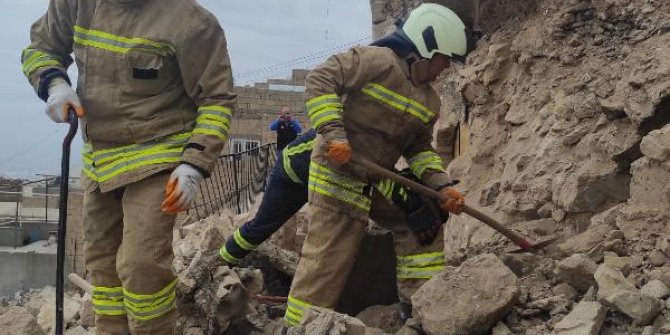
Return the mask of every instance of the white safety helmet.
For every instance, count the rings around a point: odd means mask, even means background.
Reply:
[[[428,59],[432,58],[435,53],[439,53],[447,56],[460,63],[464,63],[468,52],[474,48],[473,42],[465,25],[459,17],[450,9],[442,5],[434,3],[424,3],[413,10],[401,28],[404,33],[414,45],[417,50],[422,57]]]

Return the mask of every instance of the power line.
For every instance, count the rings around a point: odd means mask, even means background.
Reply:
[[[237,81],[247,81],[251,78],[256,78],[265,75],[269,72],[276,72],[277,70],[281,70],[289,68],[293,69],[297,65],[313,62],[314,60],[322,58],[324,55],[328,55],[333,52],[356,45],[362,42],[366,42],[370,40],[371,36],[368,36],[323,50],[306,55],[290,60],[257,69],[245,72],[238,75],[234,75],[234,79]]]
[[[54,132],[43,137],[39,139],[39,140],[35,142],[27,148],[23,150],[21,150],[7,158],[3,161],[0,163],[0,167],[1,167],[12,161],[16,158],[28,153],[35,149],[55,135],[62,131],[65,128],[57,127],[56,128]]]

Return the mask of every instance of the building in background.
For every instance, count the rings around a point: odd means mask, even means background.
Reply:
[[[312,127],[305,112],[304,101],[305,79],[309,70],[305,69],[294,69],[290,79],[269,79],[263,83],[256,83],[252,86],[237,86],[233,89],[238,95],[238,105],[231,123],[229,145],[224,149],[226,153],[236,153],[251,149],[262,144],[276,141],[276,133],[268,129],[268,125],[277,117],[283,107],[289,107],[292,111],[292,116],[298,120],[303,127],[303,132]]]

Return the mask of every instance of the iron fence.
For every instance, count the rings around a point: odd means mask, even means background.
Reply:
[[[238,214],[248,211],[258,195],[264,191],[270,171],[274,167],[277,156],[276,143],[268,143],[252,149],[238,153],[224,155],[219,158],[215,167],[211,173],[211,176],[200,184],[198,197],[188,213],[199,220],[215,213],[220,213],[223,209],[228,209]]]

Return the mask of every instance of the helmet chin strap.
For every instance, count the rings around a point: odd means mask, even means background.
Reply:
[[[430,81],[429,74],[429,64],[430,60],[420,57],[414,53],[407,58],[410,71],[410,79],[414,85],[424,84]]]

